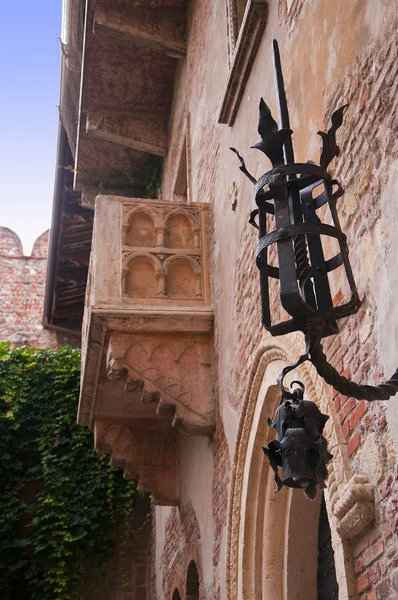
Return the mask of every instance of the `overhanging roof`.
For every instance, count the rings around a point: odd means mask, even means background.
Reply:
[[[156,155],[164,156],[167,152],[168,120],[173,97],[175,73],[185,51],[185,25],[187,0],[68,0],[68,37],[62,45],[60,106],[60,122],[58,138],[57,163],[45,298],[44,324],[80,331],[84,307],[84,300],[91,244],[93,213],[81,205],[82,199],[91,201],[99,193],[115,193],[128,196],[144,196],[143,175]]]

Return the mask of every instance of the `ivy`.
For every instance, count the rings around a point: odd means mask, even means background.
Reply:
[[[145,194],[146,198],[151,199],[155,199],[159,197],[159,189],[161,182],[162,171],[163,165],[163,161],[162,157],[157,156],[153,155],[151,160],[146,168],[144,172],[143,178],[143,185],[145,189]]]
[[[111,468],[108,456],[97,456],[93,449],[93,436],[91,431],[76,424],[76,418],[80,373],[80,351],[65,347],[55,351],[26,348],[11,348],[8,343],[0,343],[0,599],[5,600],[64,600],[92,597],[82,584],[87,568],[90,573],[90,581],[95,581],[104,570],[113,549],[113,541],[116,529],[120,523],[131,519],[137,494],[135,481],[123,481],[121,469]]]
[[[129,195],[133,197],[151,199],[155,199],[159,197],[159,189],[161,182],[163,163],[163,158],[152,154],[146,164],[139,173],[132,174],[128,171],[117,174],[111,174],[104,172],[96,172],[96,178],[100,181],[97,191],[97,195],[111,193],[107,190],[114,188],[124,188],[124,195]]]

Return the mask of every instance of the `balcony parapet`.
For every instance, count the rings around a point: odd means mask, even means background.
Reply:
[[[170,441],[178,438],[178,431],[194,435],[211,435],[215,425],[215,412],[213,382],[213,313],[210,300],[206,235],[207,228],[208,206],[200,203],[183,204],[110,196],[100,196],[96,198],[92,252],[87,289],[82,344],[82,380],[78,422],[94,429],[96,450],[112,454],[114,463],[124,467],[126,478],[139,478],[141,488],[151,492],[159,504],[177,504],[179,499],[178,444]],[[157,447],[167,447],[166,462],[159,458]],[[139,447],[146,448],[144,460]]]

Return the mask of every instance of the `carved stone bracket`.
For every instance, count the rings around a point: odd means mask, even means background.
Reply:
[[[124,478],[129,479],[138,479],[138,491],[143,492],[152,493],[155,504],[164,505],[177,505],[179,501],[179,472],[177,450],[177,437],[175,433],[149,430],[133,422],[122,425],[116,425],[112,420],[96,420],[94,428],[94,439],[95,449],[98,453],[111,455],[113,466],[124,468]]]
[[[375,514],[374,495],[373,490],[366,476],[361,474],[355,474],[351,479],[339,492],[339,498],[334,505],[332,511],[338,520],[337,530],[341,537],[347,539],[351,539],[355,537],[365,529],[374,518]]]
[[[185,433],[200,435],[210,435],[214,429],[215,421],[211,366],[212,360],[208,336],[184,336],[169,334],[154,334],[138,335],[112,334],[108,344],[107,357],[107,373],[109,378],[118,379],[124,376],[126,380],[125,390],[138,393],[142,404],[156,404],[156,413],[161,416],[171,415],[173,427],[181,428]]]

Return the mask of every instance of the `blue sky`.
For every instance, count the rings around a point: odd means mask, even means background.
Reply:
[[[16,2],[2,2],[2,11],[0,45],[0,149],[1,183],[0,224],[14,230],[21,238],[25,253],[29,254],[34,240],[50,226],[54,178],[58,112],[60,68],[60,44],[57,38],[61,31],[62,0],[20,0]]]

